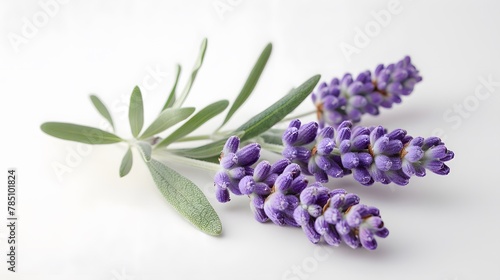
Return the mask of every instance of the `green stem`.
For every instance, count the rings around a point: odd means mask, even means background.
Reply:
[[[308,116],[316,113],[317,111],[315,110],[311,110],[313,111],[310,111],[297,115],[285,118],[279,122],[286,122],[296,119],[306,116]]]
[[[281,145],[279,145],[267,143],[260,137],[256,139],[256,143],[257,141],[261,146],[264,149],[275,153],[282,154],[284,147]]]
[[[334,148],[332,152],[330,154],[334,155],[341,156],[340,150],[338,148]]]
[[[186,142],[190,141],[207,140],[218,140],[223,137],[230,132],[228,131],[224,131],[220,132],[216,131],[212,134],[207,134],[203,135],[191,136],[184,137],[180,139],[175,141],[176,142]]]
[[[175,141],[176,142],[187,142],[191,141],[206,140],[212,139],[212,135],[208,135],[208,134],[206,135],[200,135],[194,136],[184,137],[180,139]]]
[[[164,151],[160,152],[158,152],[153,155],[156,159],[179,163],[193,167],[194,167],[210,171],[216,172],[220,170],[220,166],[217,164],[189,158],[180,156]]]

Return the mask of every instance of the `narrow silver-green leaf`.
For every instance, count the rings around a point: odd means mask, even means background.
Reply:
[[[89,144],[108,144],[117,143],[123,141],[120,137],[106,131],[96,128],[68,123],[56,122],[48,122],[41,125],[41,130],[46,133],[50,135],[61,139],[79,142]]]
[[[130,171],[132,167],[133,163],[133,157],[131,149],[129,147],[123,158],[120,166],[119,173],[120,177],[123,177],[127,175]]]
[[[192,117],[184,124],[164,139],[159,143],[158,142],[157,147],[165,147],[179,139],[187,135],[193,131],[212,118],[216,116],[226,109],[229,103],[227,100],[220,100],[209,105],[204,108],[197,113]]]
[[[147,165],[155,183],[162,194],[169,203],[184,217],[200,230],[210,235],[219,235],[222,230],[221,222],[217,214],[205,196],[195,184],[175,171],[163,164],[153,159]]]
[[[240,139],[243,141],[259,135],[272,127],[292,111],[310,94],[320,79],[320,74],[312,77],[298,87],[294,89],[289,93],[266,109],[252,118],[234,131],[245,131],[245,135]]]
[[[152,148],[150,144],[145,142],[144,142],[141,141],[136,143],[137,147],[143,158],[145,162],[149,162],[151,159]]]
[[[178,108],[181,107],[188,95],[196,78],[198,72],[202,65],[206,51],[207,45],[207,39],[205,38],[202,42],[199,55],[196,61],[191,74],[187,83],[178,99],[177,99],[173,105],[174,108]]]
[[[185,149],[173,149],[169,151],[178,155],[196,159],[202,159],[220,155],[225,143],[229,137],[222,139],[198,147]],[[244,132],[236,132],[231,134],[240,137],[244,136]]]
[[[115,128],[114,125],[113,120],[108,110],[102,101],[95,95],[90,95],[90,98],[94,106],[101,115],[102,116],[108,121],[114,132]]]
[[[171,90],[167,100],[162,109],[162,111],[168,108],[172,107],[176,100],[176,90],[178,82],[181,72],[181,66],[179,65],[177,65],[177,72],[174,84]]]
[[[132,135],[135,137],[137,137],[142,129],[144,121],[144,116],[143,101],[141,92],[138,86],[136,86],[133,91],[131,95],[129,109],[129,119]]]
[[[236,99],[232,105],[228,113],[220,127],[224,126],[247,99],[251,95],[264,69],[271,54],[272,50],[272,45],[273,44],[269,43],[262,52],[256,63],[250,73],[244,85]]]
[[[140,137],[140,139],[144,139],[155,135],[162,132],[168,128],[189,117],[195,110],[194,108],[190,107],[183,108],[168,108],[161,112],[157,118],[153,122],[143,133]]]

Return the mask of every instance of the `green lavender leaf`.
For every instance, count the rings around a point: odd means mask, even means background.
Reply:
[[[230,119],[233,115],[243,104],[251,94],[253,91],[264,69],[271,54],[272,50],[272,45],[273,44],[269,43],[262,52],[256,63],[250,73],[244,85],[236,99],[230,109],[221,126],[220,127],[224,126]]]
[[[209,158],[220,155],[220,154],[228,137],[194,148],[182,149],[176,149],[168,150],[171,152],[181,156],[197,159]],[[231,134],[236,136],[241,137],[245,134],[241,131]]]
[[[108,110],[102,101],[95,95],[90,95],[90,98],[94,106],[101,115],[102,116],[108,121],[114,132],[115,128],[114,125],[113,120]]]
[[[123,158],[120,166],[119,173],[120,177],[124,177],[125,176],[129,173],[133,164],[133,157],[131,149],[129,147]]]
[[[266,109],[252,118],[234,131],[245,131],[245,135],[240,139],[243,141],[259,135],[272,127],[292,111],[310,94],[320,79],[320,75],[316,75],[309,79],[297,88],[294,89],[289,93]]]
[[[100,129],[91,127],[68,123],[56,122],[46,122],[41,125],[41,130],[51,136],[62,139],[67,140],[89,144],[105,144],[118,143],[124,140],[114,134],[108,132]]]
[[[190,107],[184,108],[168,108],[161,112],[157,118],[153,122],[143,133],[140,137],[140,139],[144,139],[155,135],[162,132],[168,128],[189,117],[195,110],[194,108]]]
[[[222,226],[219,217],[205,196],[195,184],[175,171],[163,164],[153,159],[147,164],[154,181],[158,188],[165,198],[177,211],[194,225],[202,231],[210,235],[219,235],[222,230]]]
[[[150,144],[145,142],[140,141],[136,143],[136,145],[143,158],[145,162],[149,162],[151,159],[152,148]]]
[[[207,45],[207,39],[205,38],[202,42],[200,49],[200,52],[198,57],[193,68],[191,75],[179,98],[177,99],[173,105],[174,108],[178,108],[181,107],[187,97],[196,78],[198,72],[202,65],[206,51]]]
[[[229,103],[227,100],[220,100],[209,105],[204,108],[192,117],[184,124],[160,142],[155,148],[165,147],[179,139],[187,135],[199,127],[212,118],[216,116],[226,109]]]
[[[133,137],[137,137],[142,129],[144,121],[144,116],[143,101],[141,92],[138,86],[136,86],[133,91],[131,95],[129,109],[129,120],[132,133]]]
[[[162,111],[168,108],[172,107],[176,100],[176,90],[178,82],[181,72],[181,66],[179,65],[177,65],[177,72],[174,84],[171,90],[168,98],[163,108],[162,107]]]

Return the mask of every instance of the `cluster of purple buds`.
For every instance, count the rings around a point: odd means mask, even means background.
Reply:
[[[325,83],[321,83],[316,91],[312,95],[312,99],[317,109],[317,117],[321,128],[327,125],[336,127],[346,120],[356,123],[360,121],[363,114],[367,113],[373,115],[379,115],[379,107],[391,108],[393,103],[401,103],[401,96],[409,95],[413,91],[415,84],[422,80],[419,72],[411,62],[410,56],[407,56],[395,64],[389,64],[387,67],[382,64],[377,66],[373,74],[369,71],[362,72],[355,79],[351,74],[347,74],[341,79],[335,78],[331,80],[330,84]]]
[[[437,137],[422,138],[409,136],[405,130],[397,129],[389,133],[382,127],[365,127],[361,126],[353,127],[351,121],[344,121],[335,130],[331,125],[318,130],[318,125],[314,122],[302,125],[299,120],[292,120],[282,137],[284,148],[282,155],[300,166],[304,174],[315,176],[317,182],[328,182],[328,176],[338,178],[352,173],[355,180],[364,185],[370,185],[377,182],[388,184],[392,182],[399,185],[404,185],[408,184],[410,177],[414,175],[421,177],[426,175],[426,169],[440,175],[447,175],[451,169],[444,163],[454,158],[454,153],[446,148],[445,144]]]
[[[222,169],[215,174],[216,197],[219,202],[228,202],[230,199],[230,192],[237,195],[241,195],[242,194],[239,187],[240,180],[246,176],[253,175],[254,170],[251,166],[259,160],[260,156],[260,145],[256,143],[249,144],[239,150],[240,140],[238,137],[234,136],[227,140],[219,159]]]
[[[215,174],[216,197],[219,202],[228,202],[230,192],[236,195],[246,195],[251,198],[250,206],[257,221],[262,222],[271,221],[277,225],[284,226],[302,227],[309,240],[316,244],[322,237],[327,244],[338,246],[342,240],[348,245],[353,248],[363,247],[370,250],[376,249],[377,244],[373,236],[386,237],[389,233],[384,227],[377,209],[359,204],[359,198],[353,194],[348,194],[343,190],[339,189],[331,191],[319,183],[314,183],[308,186],[308,181],[302,172],[303,167],[286,158],[279,160],[272,165],[267,161],[262,161],[252,167],[258,160],[260,156],[260,145],[253,143],[245,146],[239,150],[240,139],[235,136],[228,138],[220,157],[221,170]],[[317,124],[305,125],[301,127],[299,122],[298,133],[301,137],[301,141],[295,142],[304,146],[316,139],[316,132],[311,135],[311,128],[317,131]],[[324,137],[332,136],[329,134]]]
[[[315,183],[304,189],[300,196],[300,205],[294,210],[294,217],[301,227],[310,241],[314,243],[320,242],[321,236],[327,244],[334,246],[338,246],[342,241],[352,248],[364,247],[369,250],[373,250],[377,248],[376,236],[383,238],[388,237],[389,231],[385,228],[378,209],[374,207],[359,204],[359,197],[342,189],[336,189],[331,191],[319,183]]]

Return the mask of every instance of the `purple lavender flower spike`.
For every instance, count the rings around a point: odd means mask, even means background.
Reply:
[[[366,71],[361,73],[354,79],[352,75],[348,73],[340,80],[336,78],[332,79],[330,84],[321,83],[312,95],[312,100],[316,107],[318,121],[321,128],[327,125],[336,127],[344,121],[349,120],[354,123],[358,123],[364,114],[378,115],[380,106],[387,108],[391,107],[393,103],[399,103],[402,101],[401,96],[405,96],[411,94],[416,83],[420,82],[422,78],[408,56],[395,64],[391,64],[387,66],[380,65],[375,69],[373,77],[370,71]]]
[[[219,202],[228,202],[230,199],[229,191],[237,195],[242,195],[242,190],[246,193],[254,192],[255,189],[261,190],[262,186],[258,186],[248,178],[245,176],[253,176],[254,171],[251,165],[255,163],[260,157],[260,145],[255,143],[249,144],[238,150],[240,142],[239,138],[235,136],[231,136],[226,142],[219,158],[221,169],[215,174],[214,183],[216,187],[216,197]],[[244,180],[243,187],[239,186],[241,180]]]
[[[352,173],[355,180],[364,185],[368,186],[376,182],[387,184],[392,182],[399,185],[407,185],[413,175],[424,176],[426,169],[440,175],[445,175],[449,173],[450,169],[444,162],[451,160],[454,156],[453,152],[448,150],[438,137],[431,137],[424,139],[420,137],[414,138],[408,135],[404,129],[397,129],[389,132],[382,127],[352,127],[352,121],[344,121],[335,129],[329,126],[324,127],[317,133],[315,139],[302,137],[298,137],[298,131],[311,131],[310,136],[315,134],[311,128],[316,126],[310,123],[303,125],[296,119],[283,134],[283,141],[285,146],[282,155],[300,166],[304,174],[313,175],[317,182],[323,183],[328,182],[328,177],[338,178]],[[293,140],[286,139],[292,130],[297,131],[297,136]]]

